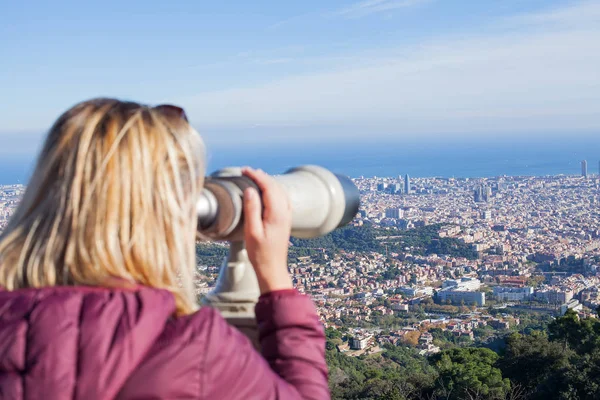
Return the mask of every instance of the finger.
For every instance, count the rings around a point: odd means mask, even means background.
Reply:
[[[262,181],[266,189],[263,193],[263,200],[264,206],[263,217],[263,221],[275,224],[285,223],[286,225],[291,219],[291,203],[288,194],[278,182],[271,176],[260,170],[254,171],[257,178]]]
[[[261,170],[248,169],[243,169],[243,174],[253,180],[261,190],[264,209],[263,215],[265,220],[270,220],[277,211],[282,209],[286,209],[285,204],[285,199],[283,191],[280,186],[273,177],[270,176]]]
[[[267,191],[271,186],[273,178],[261,170],[257,170],[247,167],[242,169],[242,174],[248,177],[254,181],[261,191]]]
[[[244,208],[244,232],[246,239],[261,239],[264,235],[264,228],[263,228],[261,204],[258,192],[253,188],[247,188],[244,192],[243,202]]]
[[[263,221],[277,224],[287,222],[289,212],[288,199],[287,193],[284,191],[282,186],[272,177],[261,170],[257,170],[257,176],[264,178],[265,185],[268,185],[267,190],[263,192],[264,211],[263,212]]]

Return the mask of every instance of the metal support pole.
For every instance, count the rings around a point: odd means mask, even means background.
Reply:
[[[204,304],[218,309],[225,319],[248,337],[258,349],[258,336],[254,308],[260,294],[258,283],[253,267],[248,258],[244,241],[230,242],[229,252],[221,267],[219,275],[215,289],[205,296],[203,302]]]

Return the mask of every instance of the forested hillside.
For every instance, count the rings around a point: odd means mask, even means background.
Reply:
[[[550,324],[547,330],[534,330],[527,334],[512,333],[504,338],[501,349],[497,352],[487,348],[467,347],[457,347],[445,350],[428,358],[420,356],[412,347],[387,345],[381,354],[353,357],[349,357],[338,351],[338,347],[343,343],[344,333],[331,329],[327,330],[327,359],[330,369],[330,383],[334,399],[371,399],[383,400],[426,399],[535,400],[562,399],[566,400],[587,399],[600,399],[600,320],[593,318],[579,319],[576,313],[569,311],[563,316],[558,318]]]

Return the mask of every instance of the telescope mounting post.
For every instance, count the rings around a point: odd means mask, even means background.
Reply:
[[[202,302],[205,305],[218,309],[227,322],[245,334],[258,349],[258,334],[254,308],[260,294],[257,278],[247,254],[244,241],[234,241],[230,243],[229,252],[222,264],[215,289],[206,295]]]

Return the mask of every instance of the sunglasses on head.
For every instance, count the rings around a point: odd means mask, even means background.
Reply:
[[[172,105],[165,104],[161,105],[152,108],[167,117],[172,117],[182,119],[186,122],[189,122],[186,114],[184,110],[180,107]]]

